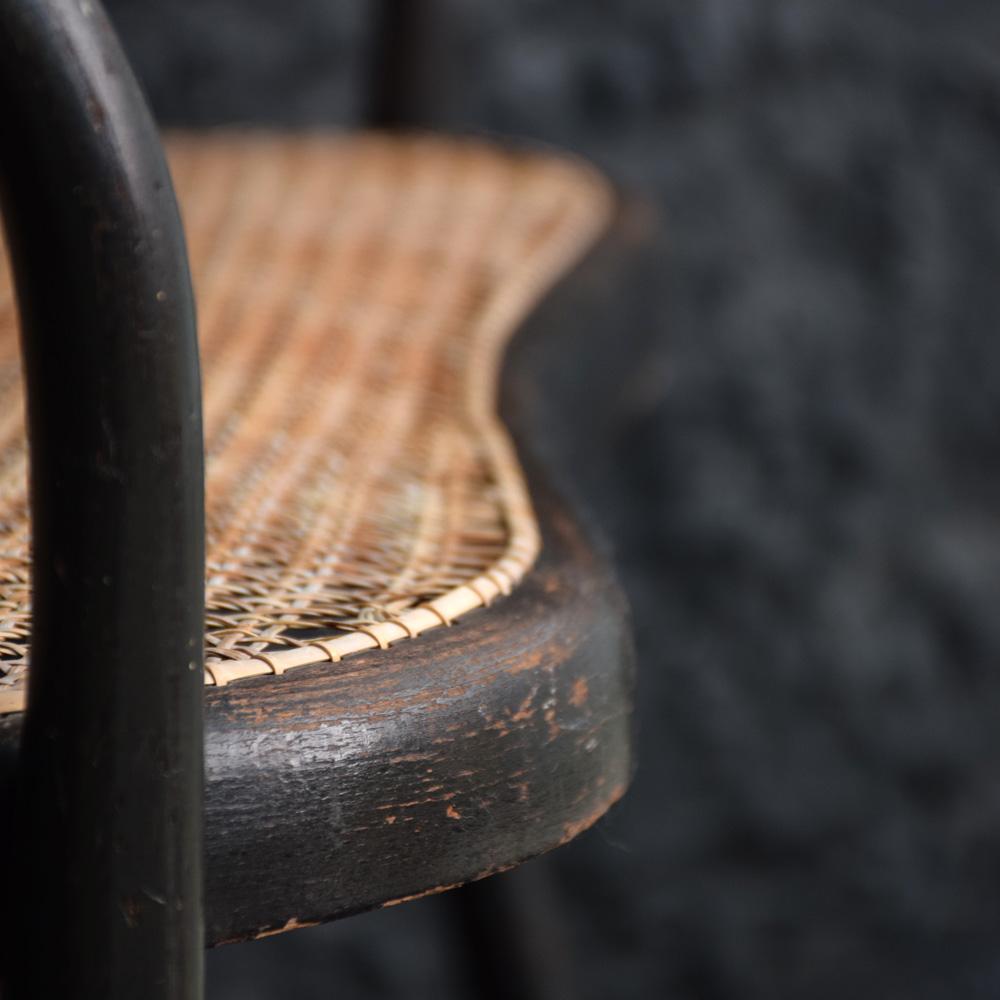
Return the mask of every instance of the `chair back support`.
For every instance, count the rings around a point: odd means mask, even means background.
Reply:
[[[11,997],[199,997],[202,977],[201,865],[204,566],[204,481],[199,371],[193,300],[182,227],[158,135],[123,53],[97,0],[0,0],[0,204],[16,287],[27,395],[33,559],[32,669],[19,765],[15,894],[11,895],[4,965]]]

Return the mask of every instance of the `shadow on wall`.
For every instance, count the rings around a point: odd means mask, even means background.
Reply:
[[[925,0],[763,0],[453,3],[449,21],[458,85],[438,117],[450,126],[528,135],[571,147],[595,159],[658,213],[659,234],[603,322],[605,337],[567,345],[574,364],[547,372],[561,474],[609,535],[635,611],[641,666],[640,771],[629,799],[594,832],[515,877],[550,893],[552,925],[567,937],[580,996],[693,999],[1000,996],[1000,762],[999,469],[1000,387],[1000,193],[1000,9],[985,0],[940,4]],[[366,5],[299,0],[159,0],[140,5],[110,3],[159,112],[167,122],[353,123],[359,117]],[[444,901],[433,900],[209,956],[214,996],[321,996],[399,996],[465,996],[455,928]]]

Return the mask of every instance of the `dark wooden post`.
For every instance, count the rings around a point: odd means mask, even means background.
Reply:
[[[447,71],[454,53],[449,53],[449,0],[377,0],[374,6],[375,21],[372,36],[367,114],[367,124],[375,128],[404,129],[439,127],[447,122],[450,99],[449,85],[454,82],[454,74]]]
[[[32,664],[18,775],[18,849],[8,865],[18,889],[5,930],[17,940],[7,960],[10,997],[190,998],[202,995],[201,870],[204,516],[200,388],[193,304],[182,229],[159,139],[132,73],[97,0],[0,0],[0,199],[17,292],[27,390],[34,570]]]

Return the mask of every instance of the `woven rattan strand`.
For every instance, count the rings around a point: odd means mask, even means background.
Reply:
[[[611,199],[607,185],[585,165],[555,156],[505,151],[472,140],[211,133],[174,136],[168,146],[186,226],[199,310],[205,390],[208,519],[206,685],[286,671],[411,639],[508,593],[531,566],[540,547],[537,526],[511,444],[496,415],[496,386],[502,349],[524,314],[594,240],[610,215]],[[25,446],[15,308],[4,265],[0,279],[0,713],[23,710],[31,624]]]

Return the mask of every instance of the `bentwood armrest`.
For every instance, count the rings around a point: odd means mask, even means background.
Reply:
[[[192,995],[201,974],[202,649],[204,573],[203,466],[199,373],[193,302],[180,220],[158,136],[124,56],[98,4],[82,0],[0,0],[0,196],[20,312],[30,446],[33,615],[30,692],[20,748],[14,881],[3,888],[14,917],[5,971],[11,978],[11,996],[119,995],[146,982],[164,980],[166,995]]]

